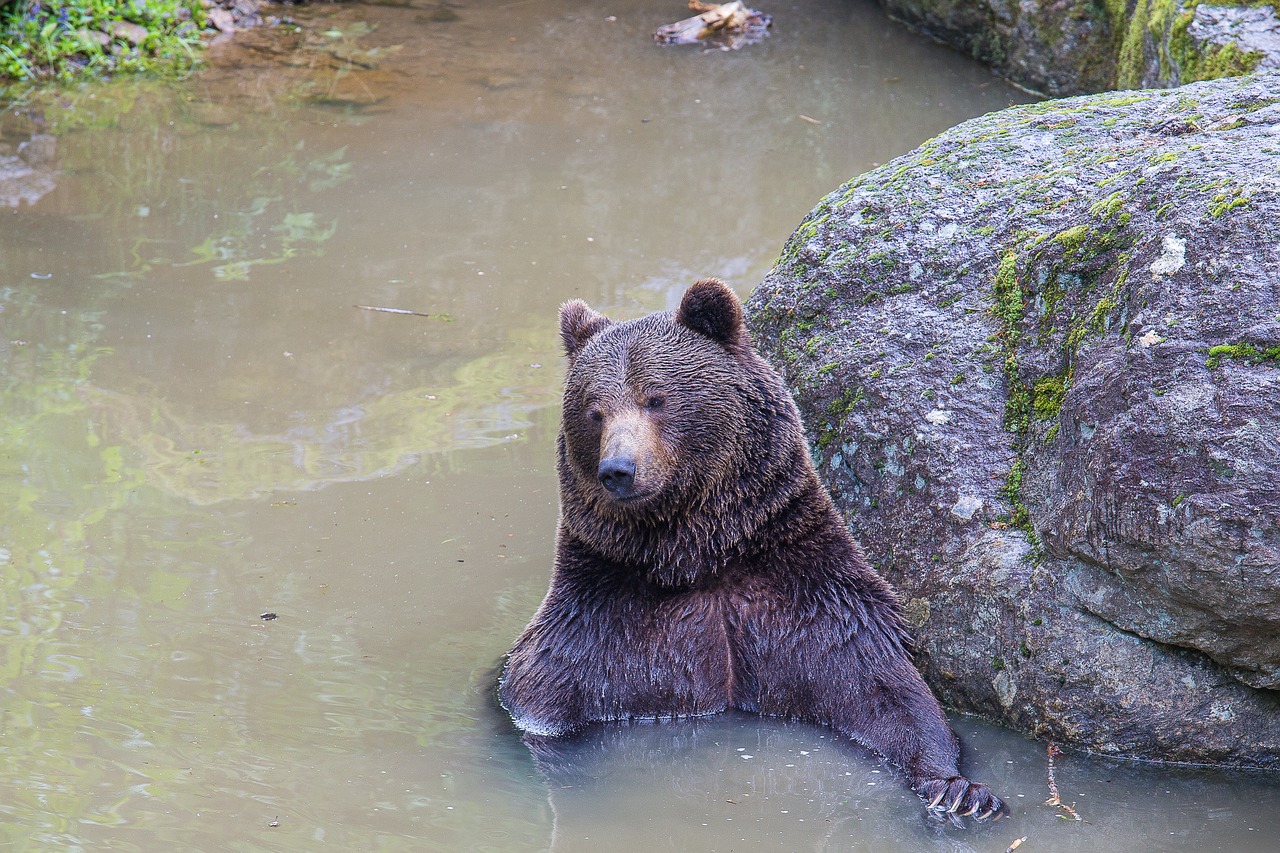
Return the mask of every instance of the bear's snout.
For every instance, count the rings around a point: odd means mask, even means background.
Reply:
[[[607,490],[616,497],[623,498],[631,496],[634,492],[636,464],[634,459],[626,456],[612,456],[602,460],[598,469],[598,479]]]
[[[654,455],[660,440],[652,420],[640,407],[633,405],[622,405],[614,407],[604,415],[598,464],[595,473],[598,481],[609,497],[615,501],[625,502],[652,496],[660,486],[660,479],[655,479]]]

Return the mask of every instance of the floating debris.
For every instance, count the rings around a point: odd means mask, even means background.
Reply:
[[[444,313],[438,313],[434,314],[399,308],[384,307],[361,305],[353,306],[358,309],[369,311],[422,317],[450,322],[452,321],[451,315]]]
[[[688,6],[690,10],[699,13],[694,16],[674,23],[661,26],[654,32],[654,40],[660,44],[696,44],[703,43],[727,50],[737,48],[763,40],[773,22],[770,15],[746,7],[741,0],[720,4],[703,3],[698,0],[689,0]]]
[[[1045,805],[1056,807],[1064,811],[1067,815],[1058,815],[1066,820],[1068,816],[1076,821],[1082,821],[1081,817],[1073,807],[1062,802],[1060,797],[1055,778],[1054,763],[1054,758],[1062,753],[1056,743],[1051,742],[1047,749],[1047,760],[1048,764],[1047,779],[1051,797],[1045,801]]]

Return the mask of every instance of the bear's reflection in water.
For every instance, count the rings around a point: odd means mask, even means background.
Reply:
[[[716,716],[673,721],[594,725],[569,738],[523,738],[547,787],[553,822],[551,849],[558,851],[634,851],[762,849],[774,850],[963,851],[990,848],[995,842],[988,833],[957,832],[929,820],[896,771],[867,750],[822,727],[730,712]]]

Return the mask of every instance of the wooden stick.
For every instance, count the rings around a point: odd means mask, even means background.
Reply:
[[[424,317],[432,319],[438,319],[447,320],[451,319],[448,314],[440,313],[435,314],[415,311],[406,309],[360,305],[354,305],[358,309],[377,312]]]

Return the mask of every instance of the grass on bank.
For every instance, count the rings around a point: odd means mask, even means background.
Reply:
[[[102,0],[0,0],[0,83],[24,80],[85,78],[135,72],[186,73],[197,63],[207,14],[201,0],[135,0],[119,3]]]

